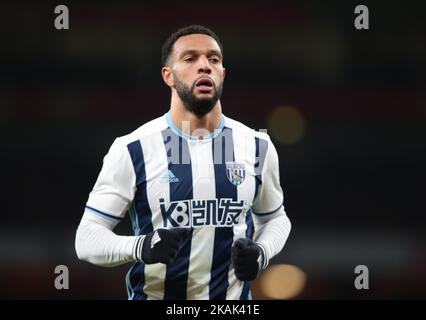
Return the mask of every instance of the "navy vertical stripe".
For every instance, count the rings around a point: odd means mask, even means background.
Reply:
[[[152,213],[148,202],[147,189],[146,187],[147,183],[146,179],[145,162],[141,142],[138,140],[131,143],[127,146],[129,153],[131,157],[136,177],[136,191],[133,205],[135,210],[134,215],[134,224],[135,235],[143,235],[153,231],[152,221],[151,223]],[[144,271],[144,264],[140,262],[136,262],[129,271],[129,275],[128,277],[129,281],[128,285],[134,299],[146,299],[147,297],[142,290],[145,282]],[[135,233],[139,230],[138,234]]]
[[[128,149],[132,160],[136,176],[136,187],[137,187],[134,200],[135,215],[137,215],[138,230],[140,230],[138,235],[144,235],[153,231],[152,220],[152,214],[151,209],[149,205],[146,184],[147,186],[144,156],[141,144],[139,140],[133,142],[128,145]]]
[[[254,194],[253,201],[255,200],[258,193],[259,186],[262,184],[262,175],[263,165],[266,157],[267,145],[267,141],[259,138],[255,137],[255,163],[254,167],[255,177],[255,190]],[[246,220],[247,229],[246,232],[246,237],[252,240],[254,233],[254,227],[252,217],[252,213],[250,209],[247,213]],[[249,300],[249,294],[251,286],[251,281],[245,281],[244,283],[242,292],[240,298],[242,300]]]
[[[240,300],[249,300],[249,295],[251,287],[251,281],[244,281],[243,288],[242,292],[240,296]]]
[[[211,279],[209,285],[209,298],[212,300],[222,300],[226,299],[226,293],[229,285],[228,278],[228,273],[231,261],[231,249],[233,242],[233,227],[216,227],[215,232],[213,256],[212,260]],[[214,163],[216,198],[220,201],[221,198],[231,198],[236,201],[237,199],[237,187],[229,181],[227,175],[226,162],[230,161],[234,161],[234,145],[232,133],[232,129],[225,127],[221,133],[213,141],[212,148]]]
[[[246,238],[253,240],[254,231],[254,227],[253,223],[251,210],[250,209],[247,213],[246,218],[246,227],[247,225],[246,234]],[[249,281],[244,281],[243,289],[240,298],[240,300],[248,300],[249,298],[249,294],[251,286],[251,282]]]
[[[253,240],[254,228],[252,217],[252,213],[251,210],[248,210],[246,217],[246,227],[247,225],[246,234],[246,238]]]
[[[264,162],[265,162],[268,145],[267,141],[259,138],[255,136],[255,163],[254,167],[255,177],[255,191],[253,201],[255,200],[258,193],[258,189],[262,183],[262,174]]]
[[[188,142],[175,134],[169,127],[162,132],[164,143],[169,159],[168,168],[174,175],[178,179],[179,183],[169,182],[170,192],[170,201],[189,200],[193,198],[193,185],[192,172]],[[183,241],[176,258],[172,264],[167,266],[164,293],[164,299],[170,299],[175,300],[186,299],[188,275],[192,235],[191,231],[191,235],[187,236]],[[178,153],[179,157],[173,157]],[[177,159],[180,161],[172,161]]]

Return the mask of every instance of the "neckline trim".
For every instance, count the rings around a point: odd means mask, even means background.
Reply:
[[[170,111],[166,113],[166,120],[169,127],[172,131],[180,137],[186,140],[195,141],[208,141],[213,139],[219,135],[222,131],[224,127],[225,118],[223,114],[221,114],[221,120],[218,128],[215,128],[213,132],[203,136],[203,139],[200,139],[197,137],[189,135],[180,130],[173,122],[171,115],[171,111]]]

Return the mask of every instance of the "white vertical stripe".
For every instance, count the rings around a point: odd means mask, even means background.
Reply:
[[[234,129],[233,131],[234,151],[235,163],[241,164],[245,164],[245,177],[244,182],[237,186],[238,200],[246,200],[245,212],[250,208],[254,194],[255,188],[255,177],[254,173],[255,155],[255,140],[253,136],[249,135],[242,130]],[[227,299],[235,300],[240,298],[242,291],[244,282],[238,280],[235,275],[233,266],[228,271],[228,278],[229,286],[227,290]],[[245,214],[240,217],[237,225],[234,225],[234,242],[240,238],[245,238],[245,233],[247,228],[245,220]]]
[[[170,194],[169,183],[159,181],[161,177],[168,172],[168,161],[161,132],[160,132],[141,139],[142,148],[144,155],[147,186],[146,186],[148,202],[152,213],[152,221],[153,229],[163,228],[163,222],[159,204],[159,199],[164,197],[167,207],[170,202]],[[157,263],[153,264],[145,265],[145,276],[144,293],[148,295],[148,299],[163,299],[164,295],[164,285],[166,274],[166,264]]]
[[[188,275],[187,294],[187,299],[201,299],[205,300],[209,299],[209,284],[211,276],[211,271],[213,256],[215,227],[202,227],[200,228],[194,228],[192,237],[190,259]],[[189,150],[191,157],[192,165],[193,187],[193,198],[199,200],[214,199],[216,198],[214,169],[212,151],[212,142],[207,141],[192,141],[188,142]]]

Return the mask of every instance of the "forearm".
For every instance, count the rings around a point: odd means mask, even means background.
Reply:
[[[264,252],[264,258],[263,269],[269,264],[269,260],[272,258],[282,250],[289,235],[291,228],[291,223],[282,206],[277,212],[269,215],[257,215],[253,214],[253,220],[255,228],[254,241],[259,244]]]
[[[100,266],[111,267],[134,261],[136,260],[134,252],[136,252],[136,247],[139,246],[139,237],[133,236],[121,236],[116,234],[111,230],[115,227],[116,223],[107,221],[90,213],[85,212],[76,233],[75,246],[78,258]]]

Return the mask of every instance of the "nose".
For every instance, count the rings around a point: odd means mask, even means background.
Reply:
[[[211,69],[209,61],[207,57],[203,56],[202,55],[199,59],[199,62],[198,73],[205,73],[210,74],[212,70]]]

